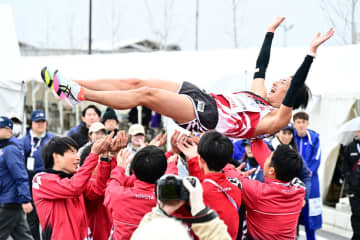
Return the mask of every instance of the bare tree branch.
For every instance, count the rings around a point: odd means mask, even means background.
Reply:
[[[359,18],[360,14],[356,14],[356,7],[360,0],[350,0],[346,1],[340,0],[322,0],[320,6],[330,22],[337,31],[336,38],[342,40],[343,44],[347,44],[351,43],[354,44],[360,41],[358,37],[359,33],[357,29],[357,17]]]

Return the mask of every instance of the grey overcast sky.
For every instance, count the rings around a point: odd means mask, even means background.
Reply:
[[[168,34],[167,43],[175,43],[185,50],[193,50],[195,45],[195,18],[196,0],[93,0],[93,43],[95,47],[99,46],[111,48],[112,43],[145,38],[155,40],[161,40],[160,35]],[[0,3],[10,3],[13,8],[15,20],[17,36],[19,40],[39,47],[60,48],[86,48],[88,35],[88,12],[89,0],[0,0]],[[237,19],[239,40],[238,47],[260,47],[267,25],[278,16],[287,16],[286,25],[294,25],[292,30],[287,33],[287,47],[307,47],[317,31],[326,32],[331,25],[320,5],[322,0],[239,0]],[[199,0],[199,50],[233,48],[232,0]],[[284,32],[281,27],[277,32],[273,46],[280,47],[284,45]],[[335,45],[339,42],[334,38],[329,41],[327,45]],[[348,3],[350,0],[341,0]],[[356,11],[360,11],[360,5]]]

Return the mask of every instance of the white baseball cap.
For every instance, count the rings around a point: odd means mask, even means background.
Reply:
[[[100,130],[102,130],[106,131],[106,129],[104,125],[100,122],[96,122],[92,124],[89,129],[89,134],[91,134]]]
[[[138,134],[142,134],[145,135],[145,130],[143,126],[139,124],[133,124],[129,129],[128,134],[134,136]]]

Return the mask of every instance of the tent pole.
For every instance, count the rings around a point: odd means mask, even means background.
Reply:
[[[62,134],[63,132],[63,105],[62,101],[59,101],[58,104],[59,120],[59,127],[61,127],[57,129],[59,129],[58,132],[58,133]]]
[[[36,84],[35,88],[33,88],[32,93],[32,111],[36,110],[36,95],[38,91],[39,91],[41,87],[40,88],[40,84]]]
[[[25,135],[26,127],[26,108],[25,110],[26,102],[26,86],[25,81],[22,81],[21,84],[21,92],[23,100],[23,104],[22,109],[23,109],[21,117],[22,118],[21,120],[23,124],[22,125],[21,132],[21,136],[23,136]]]
[[[48,97],[49,90],[48,88],[44,88],[44,105],[45,115],[47,118],[48,119],[52,119],[49,116],[48,104],[49,106]]]

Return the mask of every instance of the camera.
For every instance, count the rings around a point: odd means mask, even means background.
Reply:
[[[188,191],[183,184],[182,178],[179,177],[175,175],[169,174],[161,177],[157,182],[156,187],[156,191],[157,199],[162,200],[183,200],[188,201],[189,199],[189,193]]]

